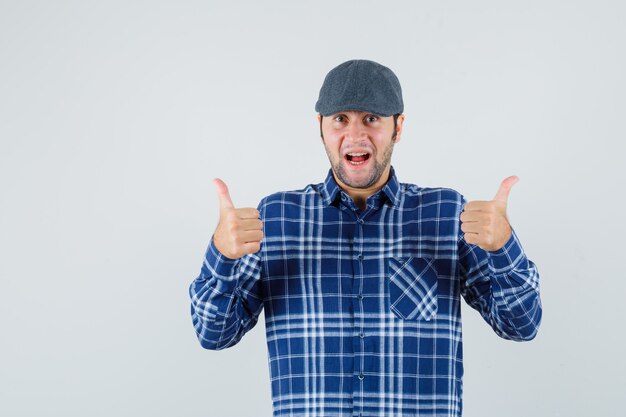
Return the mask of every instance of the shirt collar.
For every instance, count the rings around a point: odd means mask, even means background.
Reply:
[[[329,205],[335,202],[340,193],[341,189],[336,182],[331,168],[328,172],[327,176],[320,189],[325,205]],[[389,200],[394,206],[398,206],[400,201],[400,184],[397,179],[393,165],[390,169],[389,179],[383,188],[377,194],[385,193]]]

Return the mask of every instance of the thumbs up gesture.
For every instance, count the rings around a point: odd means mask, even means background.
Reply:
[[[214,244],[221,254],[230,259],[237,259],[247,254],[254,253],[260,250],[260,242],[263,236],[262,228],[263,224],[259,217],[259,213],[257,209],[253,208],[235,208],[230,196],[228,188],[224,182],[216,177],[213,181],[216,187],[220,204],[220,217],[219,222],[213,237]]]
[[[487,251],[494,251],[499,249],[507,242],[510,237],[512,230],[506,214],[507,202],[510,190],[515,183],[520,179],[516,176],[510,176],[503,180],[493,200],[489,201],[471,201],[465,204],[464,209],[460,216],[461,224],[461,230],[465,233],[464,238],[466,242],[477,245],[481,248]]]

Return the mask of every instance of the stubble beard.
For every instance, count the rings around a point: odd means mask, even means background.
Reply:
[[[378,162],[375,154],[371,154],[370,158],[373,158],[374,165],[368,178],[362,181],[358,182],[351,180],[343,166],[342,160],[334,160],[325,145],[325,148],[331,164],[334,173],[341,182],[352,188],[367,188],[372,186],[380,179],[390,162],[395,142],[392,137],[391,143],[384,150],[382,162]]]

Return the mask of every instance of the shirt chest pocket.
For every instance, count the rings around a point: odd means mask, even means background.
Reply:
[[[413,257],[407,258],[389,258],[388,262],[389,280],[389,292],[390,310],[399,318],[406,320],[430,320],[436,315],[438,308],[437,298],[438,288],[438,277],[436,269],[433,267],[434,259]]]

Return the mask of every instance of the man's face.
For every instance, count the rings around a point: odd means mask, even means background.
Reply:
[[[394,144],[394,125],[393,116],[384,117],[371,113],[356,111],[346,111],[323,117],[321,127],[323,135],[322,139],[335,176],[339,181],[339,185],[359,189],[378,188],[383,186],[387,181],[390,168],[390,162]],[[395,142],[399,141],[404,115],[399,115],[397,122]]]

